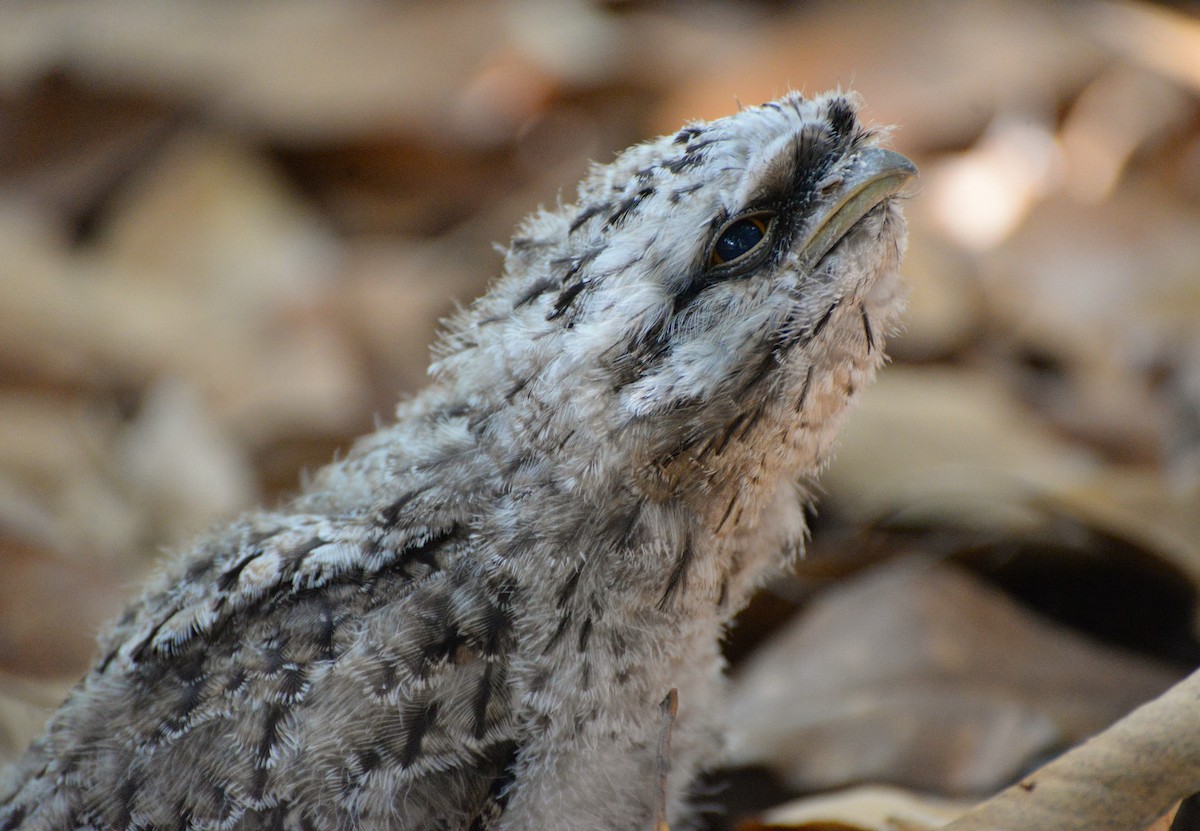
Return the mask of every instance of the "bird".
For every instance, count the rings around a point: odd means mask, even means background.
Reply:
[[[796,92],[629,148],[586,174],[573,202],[540,208],[518,226],[492,288],[446,322],[433,351],[429,386],[398,404],[395,419],[360,439],[280,506],[251,512],[179,549],[100,641],[96,661],[24,755],[0,777],[0,831],[159,829],[418,829],[524,831],[557,827],[619,831],[653,827],[660,783],[665,818],[675,829],[693,827],[695,776],[720,761],[723,682],[722,633],[753,591],[802,552],[815,478],[828,459],[848,406],[885,361],[885,340],[897,330],[905,296],[899,269],[907,238],[902,206],[915,166],[887,145],[888,130],[863,123],[857,94],[837,91],[809,97]],[[664,760],[662,702],[674,689],[678,703]]]

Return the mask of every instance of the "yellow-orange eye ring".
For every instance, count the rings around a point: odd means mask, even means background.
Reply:
[[[767,238],[771,223],[775,214],[763,212],[733,219],[721,229],[712,248],[709,264],[710,267],[729,265],[747,257],[762,245]]]

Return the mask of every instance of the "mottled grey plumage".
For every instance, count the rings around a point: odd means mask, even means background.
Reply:
[[[858,124],[853,100],[836,94],[809,101],[794,95],[633,148],[583,182],[577,203],[532,216],[511,243],[502,280],[452,324],[437,349],[431,387],[399,407],[397,423],[360,440],[348,457],[320,471],[302,495],[278,511],[255,513],[191,546],[102,639],[102,657],[0,788],[0,831],[43,829],[650,829],[661,701],[672,686],[681,692],[671,751],[668,810],[673,822],[686,822],[686,795],[693,773],[717,760],[721,630],[759,580],[801,548],[806,481],[825,460],[844,407],[876,369],[900,304],[896,276],[905,230],[893,196],[913,168]]]

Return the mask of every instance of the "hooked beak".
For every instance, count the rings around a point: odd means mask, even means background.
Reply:
[[[879,148],[868,148],[856,154],[842,174],[842,181],[819,203],[801,232],[803,240],[799,248],[805,270],[811,270],[850,230],[864,216],[884,201],[898,192],[909,180],[917,175],[917,168],[907,157],[893,151]]]

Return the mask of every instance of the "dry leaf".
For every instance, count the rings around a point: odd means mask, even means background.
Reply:
[[[1102,732],[944,827],[944,831],[1003,831],[1034,828],[1062,831],[1089,831],[1103,829],[1136,831],[1148,827],[1180,800],[1193,795],[1200,780],[1200,674],[1195,673]]]
[[[1104,647],[1042,620],[957,569],[906,558],[870,572],[821,595],[804,614],[762,648],[736,674],[730,700],[730,756],[737,765],[769,765],[794,787],[805,789],[835,787],[858,781],[888,781],[941,792],[987,792],[1005,783],[1041,755],[1082,739],[1168,686],[1178,675],[1148,661]]]
[[[805,798],[771,809],[752,828],[770,829],[777,828],[817,830],[834,826],[859,831],[930,831],[959,816],[970,807],[968,803],[948,801],[887,786],[874,785],[848,789],[844,791]]]
[[[1085,449],[1066,444],[1035,419],[999,381],[981,372],[934,368],[892,367],[883,374],[848,419],[836,458],[822,479],[831,499],[865,523],[903,509],[906,513],[982,527],[1013,528],[1028,522],[1027,500],[1033,495],[1061,492],[1088,482],[1099,466],[1096,458]]]

